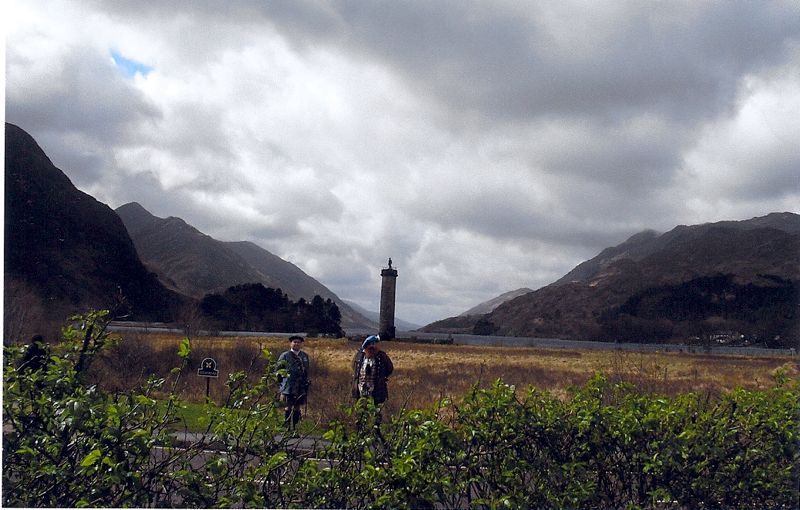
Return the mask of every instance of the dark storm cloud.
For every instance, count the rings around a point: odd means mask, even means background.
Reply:
[[[800,188],[800,154],[794,154],[792,159],[784,159],[775,162],[762,168],[762,178],[753,183],[744,193],[749,199],[770,199],[771,197],[788,198]]]
[[[633,111],[645,110],[683,120],[707,117],[731,106],[738,76],[784,61],[786,46],[799,40],[800,8],[794,3],[718,2],[672,2],[666,3],[622,2],[566,7],[562,18],[548,23],[548,10],[558,10],[553,3],[455,2],[375,2],[346,1],[327,3],[305,2],[273,2],[262,11],[288,39],[309,45],[321,41],[359,51],[402,71],[412,85],[456,111],[477,112],[487,117],[513,121],[540,115],[596,115],[611,119],[624,118]]]
[[[562,122],[545,128],[530,140],[527,150],[530,155],[528,162],[533,168],[561,176],[575,176],[591,182],[610,184],[633,192],[664,185],[670,180],[672,172],[682,164],[680,148],[694,141],[695,131],[650,117],[643,119],[632,119],[623,125],[611,125],[600,122],[584,122],[578,123]]]
[[[596,184],[582,182],[564,183],[566,189],[552,190],[565,203],[537,202],[531,200],[535,185],[530,182],[511,180],[507,186],[482,188],[477,184],[473,190],[459,188],[454,190],[451,195],[429,194],[419,196],[417,201],[406,207],[414,209],[416,218],[421,219],[446,231],[463,231],[501,242],[512,243],[553,244],[558,246],[584,248],[605,247],[617,243],[643,227],[630,219],[632,211],[640,210],[642,205],[637,198],[632,198],[621,188],[599,189]],[[616,195],[620,199],[607,201],[616,204],[605,211],[606,197]],[[644,207],[655,214],[658,209],[653,203]],[[603,195],[604,201],[595,200],[599,193]]]
[[[54,165],[66,173],[76,187],[82,187],[94,184],[105,179],[108,168],[113,167],[113,156],[104,151],[90,138],[72,135],[57,130],[43,130],[36,140],[50,158]],[[20,118],[23,129],[25,124],[25,115],[16,115],[8,118]],[[29,133],[36,133],[36,129],[30,129]]]
[[[499,2],[455,1],[365,2],[358,0],[319,2],[283,0],[261,4],[247,1],[228,2],[222,11],[216,2],[194,2],[189,12],[183,2],[118,2],[97,4],[130,17],[188,17],[200,20],[207,26],[272,24],[290,41],[302,47],[336,46],[368,56],[403,73],[413,87],[447,105],[455,112],[477,112],[489,118],[512,121],[542,115],[596,115],[611,119],[625,118],[632,112],[644,110],[684,120],[707,117],[731,106],[739,76],[784,61],[788,45],[798,42],[800,30],[800,7],[794,2],[620,2],[576,5],[545,2]]]
[[[657,221],[667,206],[653,195],[672,184],[682,166],[684,152],[694,144],[704,123],[734,111],[742,77],[785,62],[793,45],[800,44],[800,7],[790,2],[664,3],[621,2],[590,7],[567,5],[561,10],[552,3],[405,2],[379,3],[346,1],[327,3],[305,2],[274,2],[261,12],[291,43],[311,48],[327,43],[366,56],[399,72],[411,89],[438,102],[454,127],[467,126],[476,130],[505,123],[521,126],[531,122],[584,124],[564,138],[533,140],[529,163],[539,171],[561,176],[574,175],[584,178],[561,196],[566,203],[573,194],[572,215],[552,230],[525,206],[494,204],[483,213],[445,201],[439,221],[449,228],[460,226],[479,233],[502,237],[545,236],[550,239],[606,242],[615,235],[631,233],[615,226],[628,214],[627,229]],[[606,213],[612,233],[591,235],[598,226],[582,227],[582,189],[593,198],[593,211]],[[763,189],[786,173],[780,171],[751,190]],[[483,192],[477,203],[492,204],[494,197]],[[657,127],[651,130],[638,125],[643,118]]]

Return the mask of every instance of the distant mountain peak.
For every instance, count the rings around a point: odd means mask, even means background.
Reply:
[[[795,346],[800,332],[800,316],[797,309],[800,281],[800,215],[792,213],[773,213],[740,221],[725,221],[693,225],[680,225],[663,234],[650,230],[635,234],[619,245],[604,249],[597,256],[580,264],[556,282],[503,303],[485,315],[451,317],[426,326],[423,330],[442,333],[451,332],[594,340],[647,342],[667,340],[679,342],[701,337],[708,342],[715,331],[731,331],[770,346]]]
[[[151,225],[160,219],[153,215],[137,202],[131,202],[118,207],[115,211],[120,218],[127,218],[124,222],[126,228],[131,236],[137,233]]]
[[[627,239],[626,243],[637,243],[650,241],[660,236],[662,234],[655,230],[651,229],[647,229],[633,235]]]
[[[304,298],[309,301],[316,295],[336,302],[340,309],[343,328],[376,326],[373,322],[353,310],[329,289],[294,265],[250,241],[223,242],[205,234],[179,217],[158,218],[149,213],[139,204],[131,203],[116,209],[128,229],[142,259],[162,280],[186,295],[200,298],[209,293],[222,291],[231,286],[248,283],[259,283],[274,289],[280,289],[292,299]]]
[[[117,210],[129,211],[133,211],[139,213],[147,214],[152,216],[139,202],[134,201],[122,205],[117,208]]]
[[[459,316],[482,315],[489,313],[499,306],[507,301],[528,293],[533,291],[529,288],[522,288],[506,292],[494,298],[479,304],[460,314]]]
[[[56,167],[32,137],[18,126],[6,123],[5,144],[5,179],[6,228],[5,277],[6,283],[13,281],[28,285],[48,304],[47,311],[51,317],[83,311],[90,308],[111,308],[119,303],[120,294],[126,300],[134,317],[164,320],[181,302],[181,297],[168,291],[147,270],[138,257],[128,232],[120,219],[109,207],[76,188],[62,171]]]

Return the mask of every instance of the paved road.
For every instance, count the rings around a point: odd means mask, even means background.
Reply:
[[[108,327],[108,331],[125,332],[140,332],[144,333],[153,332],[159,332],[185,334],[187,330],[180,328],[175,328],[164,323],[156,322],[111,321]],[[278,337],[289,337],[294,335],[307,336],[306,332],[294,332],[290,333],[282,332],[260,332],[238,331],[212,331],[201,330],[194,332],[200,336],[229,336]]]
[[[298,452],[302,452],[315,455],[322,449],[330,443],[320,437],[306,436],[294,436],[286,438],[286,449]],[[176,432],[172,434],[176,441],[176,446],[186,446],[202,442],[207,445],[207,449],[212,450],[219,449],[220,445],[214,441],[213,435],[207,435],[203,433],[187,432]],[[285,438],[281,436],[276,436],[276,442],[281,442]]]

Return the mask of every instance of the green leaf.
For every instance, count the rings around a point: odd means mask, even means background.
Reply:
[[[135,399],[138,404],[147,406],[155,404],[155,400],[147,397],[148,396],[142,395],[137,395],[136,394]]]
[[[179,347],[178,356],[183,359],[187,359],[189,356],[191,351],[190,346],[190,342],[188,338],[183,338],[180,343]]]
[[[88,467],[96,464],[100,459],[102,455],[101,449],[97,448],[88,453],[79,466],[84,467]]]
[[[37,455],[37,452],[32,448],[28,446],[24,446],[20,448],[14,452],[21,455]]]

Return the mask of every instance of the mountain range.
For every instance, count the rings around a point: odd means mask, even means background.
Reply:
[[[723,332],[745,334],[768,344],[794,344],[799,336],[798,305],[800,274],[800,215],[785,212],[739,221],[725,221],[691,226],[681,225],[666,233],[644,231],[584,262],[550,285],[505,301],[485,314],[454,317],[425,326],[424,331],[481,333],[485,334],[603,340],[677,340]]]
[[[184,297],[163,287],[158,280],[141,262],[121,220],[109,207],[77,189],[72,183],[51,161],[31,136],[17,126],[7,123],[5,139],[5,247],[4,278],[6,315],[15,311],[29,315],[36,309],[42,319],[50,316],[61,322],[69,314],[92,308],[117,308],[143,320],[167,320],[184,304]],[[8,330],[11,317],[6,317],[5,325]]]
[[[494,298],[479,304],[473,307],[459,315],[461,317],[465,317],[477,315],[483,315],[491,312],[505,302],[533,291],[531,288],[521,288],[506,292]]]
[[[6,337],[16,324],[30,323],[35,317],[62,321],[66,315],[92,308],[118,308],[137,320],[175,320],[202,297],[242,283],[257,283],[281,290],[293,299],[321,296],[338,304],[344,329],[376,329],[376,316],[348,303],[294,265],[250,242],[219,242],[176,217],[158,218],[135,202],[113,210],[77,188],[50,160],[32,137],[15,125],[6,123],[4,318]],[[421,330],[428,331],[603,340],[651,341],[708,338],[721,332],[752,338],[770,345],[793,345],[800,336],[798,313],[800,270],[800,215],[784,212],[743,220],[679,226],[665,233],[646,230],[584,262],[554,282],[536,290],[519,288],[474,307],[463,314],[427,325]],[[416,326],[396,319],[400,330]]]
[[[5,151],[5,199],[4,322],[6,333],[19,337],[26,335],[25,323],[50,321],[54,330],[69,315],[92,309],[110,308],[132,320],[173,322],[190,313],[189,308],[207,293],[219,292],[241,283],[260,283],[267,287],[279,288],[293,300],[303,298],[310,302],[315,295],[334,301],[340,309],[343,327],[376,330],[377,323],[356,311],[323,285],[292,264],[250,242],[220,242],[202,233],[179,218],[156,218],[137,203],[126,204],[116,211],[76,188],[67,176],[55,166],[32,137],[18,126],[6,122]]]
[[[123,221],[143,263],[158,275],[160,281],[167,287],[185,295],[199,299],[208,294],[221,292],[232,286],[247,283],[261,283],[266,287],[280,289],[293,300],[303,298],[309,301],[316,295],[336,303],[342,315],[342,328],[347,329],[377,329],[377,322],[362,315],[326,287],[293,264],[250,242],[225,242],[217,240],[201,232],[177,217],[160,218],[153,215],[135,201],[119,207],[115,211]]]

